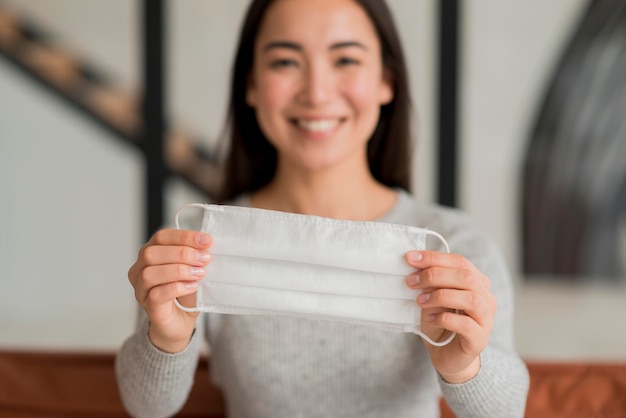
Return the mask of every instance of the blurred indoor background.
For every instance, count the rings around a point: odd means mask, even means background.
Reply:
[[[458,128],[455,205],[468,212],[501,246],[516,281],[516,331],[518,350],[527,359],[626,359],[626,132],[626,4],[619,0],[468,0],[460,2],[458,32],[458,119],[447,121]],[[147,221],[149,200],[146,149],[142,141],[141,93],[146,85],[143,2],[128,0],[0,0],[0,348],[114,351],[132,331],[136,309],[126,273],[151,228]],[[166,128],[163,158],[171,173],[164,182],[163,209],[156,217],[171,225],[174,210],[187,202],[208,200],[203,191],[213,188],[212,152],[222,128],[235,38],[247,0],[170,0],[164,13],[165,63],[163,90]],[[437,0],[388,0],[398,23],[408,59],[414,99],[416,136],[414,193],[422,200],[438,202],[440,176],[437,164],[440,88],[439,12]]]

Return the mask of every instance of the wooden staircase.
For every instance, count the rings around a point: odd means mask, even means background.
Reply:
[[[55,43],[53,37],[30,24],[24,19],[17,16],[0,3],[0,56],[29,76],[34,83],[51,92],[60,100],[81,113],[120,140],[129,145],[143,151],[142,136],[141,93],[124,91],[119,88],[104,73],[65,51],[62,46]],[[164,159],[169,172],[186,180],[189,184],[212,199],[221,181],[221,171],[216,159],[210,151],[203,147],[197,137],[181,128],[175,128],[165,135]]]

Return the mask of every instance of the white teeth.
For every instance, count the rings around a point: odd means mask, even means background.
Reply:
[[[306,120],[298,119],[297,122],[298,126],[304,129],[315,132],[322,132],[331,130],[335,128],[339,123],[338,119],[311,120]]]

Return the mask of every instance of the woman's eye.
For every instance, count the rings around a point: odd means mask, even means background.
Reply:
[[[276,68],[297,67],[297,62],[293,60],[289,59],[279,59],[271,62],[270,66],[272,67],[270,68]]]
[[[338,60],[337,61],[337,65],[340,66],[346,66],[355,65],[359,64],[359,61],[355,59],[347,57],[343,57]]]

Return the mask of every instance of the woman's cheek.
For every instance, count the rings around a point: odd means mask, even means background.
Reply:
[[[268,128],[275,123],[282,115],[288,100],[287,95],[290,87],[282,80],[276,78],[278,77],[264,77],[257,79],[257,104],[256,108],[257,116],[262,127]]]
[[[378,91],[379,80],[371,74],[363,72],[347,78],[340,84],[344,86],[344,93],[349,99],[355,109],[364,110],[368,110],[379,106],[378,101]]]

